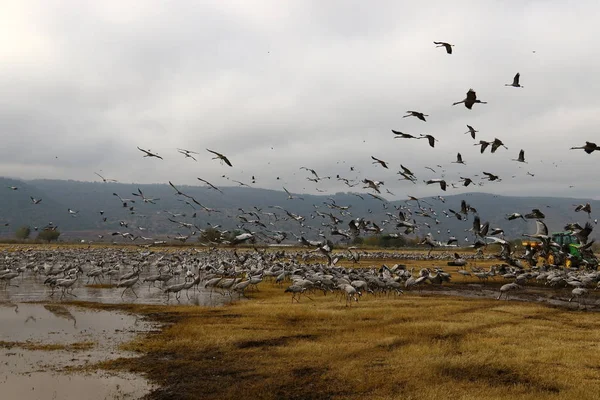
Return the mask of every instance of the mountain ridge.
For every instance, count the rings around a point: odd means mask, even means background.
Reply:
[[[183,226],[168,220],[194,224],[199,230],[214,225],[221,225],[220,229],[230,230],[244,228],[260,231],[266,230],[257,224],[242,223],[241,212],[254,212],[255,214],[242,214],[249,220],[259,220],[271,231],[284,231],[311,238],[330,237],[329,219],[316,214],[317,209],[320,213],[331,213],[342,220],[337,229],[347,230],[350,218],[362,217],[378,224],[387,233],[402,233],[391,218],[398,216],[398,209],[405,207],[418,212],[416,202],[407,200],[382,201],[367,195],[367,192],[341,192],[319,195],[297,193],[293,195],[304,199],[288,199],[286,192],[269,189],[228,186],[219,187],[223,194],[206,186],[174,185],[209,209],[214,208],[220,212],[207,212],[188,198],[176,195],[175,190],[167,184],[112,183],[46,179],[22,180],[0,177],[0,188],[7,191],[0,196],[0,235],[9,238],[20,225],[43,227],[52,221],[70,239],[99,234],[109,236],[113,232],[130,232],[145,236],[163,236],[189,233]],[[562,230],[567,223],[593,221],[594,217],[574,212],[575,205],[590,202],[593,214],[600,201],[571,197],[529,196],[508,196],[478,192],[444,196],[445,203],[437,197],[420,198],[421,205],[428,210],[431,218],[412,215],[421,227],[416,233],[421,236],[431,232],[437,240],[446,240],[450,236],[455,236],[464,242],[464,238],[471,239],[470,232],[472,217],[462,222],[444,215],[449,209],[460,210],[460,201],[464,200],[477,210],[482,222],[489,221],[491,227],[500,227],[505,230],[508,237],[514,238],[535,230],[534,221],[506,221],[506,215],[515,212],[526,214],[536,207],[546,214],[545,220],[551,231]],[[278,206],[305,218],[304,226],[289,218]],[[148,197],[161,199],[152,204],[143,202],[141,198],[133,196],[139,188]],[[125,207],[113,193],[136,201]],[[349,207],[347,211],[332,208],[324,203],[330,203],[332,198],[337,205]],[[33,205],[29,196],[43,199],[39,205]],[[79,212],[76,217],[69,215],[68,208]],[[9,190],[6,186],[18,186],[19,190]],[[288,241],[295,241],[293,235],[288,235]],[[270,214],[278,215],[277,220]]]

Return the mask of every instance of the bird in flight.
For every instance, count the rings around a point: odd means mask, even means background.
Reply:
[[[427,181],[424,182],[428,185],[436,183],[439,183],[440,187],[443,191],[446,191],[447,184],[445,180],[441,179],[431,179]]]
[[[526,163],[524,155],[524,151],[522,148],[520,151],[517,159],[513,159],[513,161],[517,161],[519,162]]]
[[[462,157],[461,153],[457,153],[457,160],[455,161],[452,162],[454,163],[465,164],[462,158]]]
[[[507,148],[500,139],[496,138],[495,138],[493,142],[491,144],[491,153],[495,153],[496,150],[501,146],[507,149]]]
[[[475,130],[472,126],[468,125],[467,124],[468,130],[465,134],[470,133],[471,136],[474,140],[475,138],[475,134],[480,131]]]
[[[162,160],[163,160],[163,158],[157,154],[153,153],[152,153],[150,149],[146,150],[143,149],[139,147],[137,147],[137,149],[146,154],[142,157],[153,157],[158,158]]]
[[[487,102],[481,101],[477,99],[476,93],[473,89],[469,89],[469,91],[468,91],[465,99],[461,101],[453,103],[453,105],[457,105],[463,103],[464,103],[465,107],[472,110],[472,106],[476,103],[487,104]]]
[[[364,178],[362,182],[367,185],[365,188],[370,188],[374,190],[378,193],[380,193],[379,186],[383,185],[384,183],[385,182],[376,181]]]
[[[398,131],[392,130],[392,132],[396,135],[398,135],[394,137],[397,138],[413,139],[417,139],[419,138],[410,134],[403,133]]]
[[[585,146],[575,147],[571,147],[571,149],[583,149],[587,154],[591,154],[593,151],[600,150],[600,147],[595,143],[586,141],[586,142]]]
[[[301,171],[303,169],[310,172],[311,173],[315,176],[315,179],[319,180],[321,179],[315,170],[313,169],[302,166],[301,168],[300,166]]]
[[[30,198],[32,202],[32,204],[36,205],[42,202],[42,201],[41,197],[40,199],[33,198],[35,197],[30,197]]]
[[[499,176],[497,176],[491,173],[485,172],[483,172],[484,176],[485,174],[487,178],[481,178],[484,179],[488,179],[489,181],[493,181],[500,180]]]
[[[460,177],[460,182],[462,182],[464,187],[466,187],[473,183],[472,179],[468,178]]]
[[[201,178],[197,178],[198,180],[203,182],[207,184],[207,185],[213,189],[218,191],[219,192],[223,194],[222,190],[221,190],[206,180],[205,180]]]
[[[194,161],[198,161],[197,160],[192,154],[199,154],[199,153],[185,149],[177,148],[177,151],[182,154],[187,158],[190,158],[194,160]]]
[[[422,139],[426,138],[427,139],[429,144],[432,148],[435,147],[435,142],[437,141],[439,141],[432,136],[433,135],[425,134],[427,135],[421,134],[419,138],[417,139]]]
[[[192,196],[190,196],[182,192],[176,187],[174,185],[171,181],[168,181],[169,185],[176,191],[176,195],[180,195],[188,198],[192,198]]]
[[[483,154],[486,148],[491,144],[493,143],[485,141],[484,140],[480,140],[479,143],[473,145],[476,146],[481,146],[480,152]]]
[[[452,47],[455,46],[446,42],[438,42],[434,41],[433,43],[437,45],[436,48],[439,47],[444,47],[446,50],[447,54],[452,54]]]
[[[524,87],[520,85],[519,81],[520,77],[520,73],[518,73],[514,76],[513,81],[511,84],[505,84],[505,86],[507,86],[523,88]]]
[[[425,116],[430,116],[421,112],[415,111],[407,111],[407,115],[404,115],[403,118],[409,117],[412,116],[416,117],[421,120],[425,122],[426,122]]]
[[[217,156],[212,158],[215,159],[219,159],[223,162],[225,162],[228,166],[232,167],[232,165],[228,158],[222,154],[212,150],[208,149],[206,149],[207,151],[216,155]]]
[[[373,156],[370,157],[374,160],[373,163],[374,164],[378,163],[383,167],[387,169],[388,169],[388,166],[386,162],[377,158],[376,158]]]
[[[100,177],[103,181],[103,182],[107,183],[108,182],[117,182],[117,180],[113,179],[108,179],[103,177],[103,176],[96,172],[93,173]]]
[[[241,186],[252,187],[240,181],[234,180],[233,179],[230,181],[237,183]]]
[[[288,196],[288,200],[291,199],[297,199],[295,198],[302,200],[304,200],[304,198],[297,196],[293,196],[284,186],[283,188],[284,190]]]
[[[148,203],[155,204],[157,204],[153,202],[161,199],[157,198],[149,198],[144,195],[140,188],[138,188],[138,193],[132,193],[132,195],[136,196],[141,197],[144,203]]]
[[[124,208],[126,208],[128,207],[128,203],[135,203],[135,200],[131,199],[129,199],[121,198],[117,193],[113,193],[113,195],[119,198],[122,203]]]

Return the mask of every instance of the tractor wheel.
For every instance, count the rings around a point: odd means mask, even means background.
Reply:
[[[555,262],[554,255],[552,254],[550,254],[547,259],[548,264],[553,265],[554,265],[554,260]]]

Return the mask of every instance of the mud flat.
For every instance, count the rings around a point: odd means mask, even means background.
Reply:
[[[87,370],[85,366],[117,358],[136,356],[119,350],[119,345],[133,339],[136,334],[156,331],[160,326],[143,320],[137,316],[113,311],[99,311],[79,308],[71,305],[15,303],[3,302],[0,306],[0,376],[1,398],[5,400],[62,399],[136,399],[144,396],[154,388],[143,376],[122,372]]]

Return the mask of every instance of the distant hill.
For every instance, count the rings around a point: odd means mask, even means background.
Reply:
[[[220,229],[235,230],[242,222],[238,217],[243,211],[256,213],[270,231],[285,231],[303,235],[308,238],[319,239],[319,229],[325,237],[330,237],[329,218],[318,217],[315,212],[331,213],[342,220],[339,229],[347,229],[350,218],[362,217],[379,225],[387,232],[399,232],[388,214],[398,215],[397,208],[407,206],[413,211],[418,209],[414,201],[383,202],[364,193],[338,193],[324,196],[293,194],[304,199],[288,199],[286,192],[246,187],[222,187],[223,194],[204,186],[176,186],[183,192],[193,197],[204,206],[218,210],[209,213],[183,196],[177,196],[173,188],[164,184],[146,185],[58,180],[38,180],[22,181],[0,177],[0,236],[12,237],[17,228],[24,225],[42,227],[51,222],[59,227],[65,239],[89,238],[102,233],[109,241],[111,232],[128,232],[149,237],[163,237],[167,235],[189,234],[188,230],[168,219],[194,224],[203,230],[210,225],[221,225]],[[590,201],[593,211],[600,207],[600,202],[574,198],[501,196],[481,193],[445,196],[445,203],[435,197],[423,198],[422,206],[433,209],[432,218],[414,216],[420,227],[418,233],[421,237],[430,231],[437,240],[445,240],[452,235],[464,241],[465,237],[473,238],[469,232],[473,217],[466,221],[446,217],[442,211],[450,209],[459,211],[462,198],[476,209],[482,221],[489,221],[492,227],[503,227],[508,237],[514,238],[535,230],[535,222],[522,220],[506,221],[505,215],[515,212],[525,214],[538,207],[546,216],[545,221],[552,231],[562,230],[565,224],[576,221],[583,223],[589,219],[585,213],[574,213],[574,205]],[[288,218],[284,211],[273,206],[281,207],[305,218],[304,226]],[[144,203],[141,198],[131,195],[139,189],[148,197],[157,198],[156,204]],[[338,205],[348,207],[349,216],[337,209],[329,209],[324,203],[331,203],[332,198]],[[125,207],[114,193],[136,201]],[[252,224],[244,224],[250,231],[265,231],[262,227]],[[41,204],[33,205],[29,196],[42,200]],[[68,208],[79,212],[75,218],[69,214]],[[18,190],[9,190],[8,186],[17,186]],[[274,217],[263,213],[276,213],[277,221]],[[294,237],[290,234],[287,241],[295,241]],[[246,215],[250,221],[257,216]],[[121,226],[120,222],[126,223],[127,227]]]

